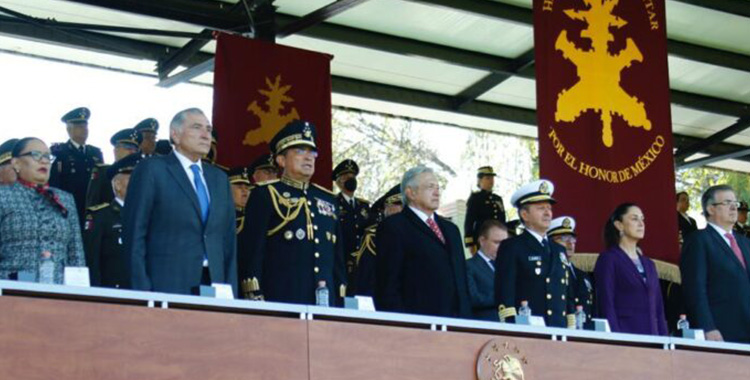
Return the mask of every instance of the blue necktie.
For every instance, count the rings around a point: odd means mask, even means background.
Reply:
[[[205,226],[208,217],[209,211],[209,200],[207,191],[202,180],[200,176],[200,167],[196,164],[190,165],[190,167],[194,175],[194,182],[196,190],[200,208],[202,221]]]

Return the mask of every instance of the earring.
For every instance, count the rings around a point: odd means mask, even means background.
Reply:
[[[619,235],[622,237],[624,235],[624,231],[623,230],[619,230]]]

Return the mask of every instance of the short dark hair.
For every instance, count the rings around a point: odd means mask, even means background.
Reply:
[[[35,140],[38,141],[43,142],[42,140],[36,137],[27,137],[20,139],[14,146],[11,153],[12,157],[19,157],[21,153],[27,147],[28,143]]]
[[[676,200],[679,201],[680,196],[684,194],[684,195],[688,197],[689,200],[689,194],[685,191],[681,191],[676,193]]]
[[[480,227],[479,231],[478,236],[483,236],[487,237],[489,235],[489,231],[493,228],[498,228],[504,231],[508,232],[507,226],[498,220],[490,219],[483,222]]]
[[[701,203],[704,217],[709,217],[707,210],[708,206],[715,201],[715,196],[717,192],[726,191],[730,191],[734,193],[734,189],[730,186],[725,184],[720,184],[722,185],[717,185],[709,187],[703,194],[701,198]]]
[[[624,215],[628,212],[631,207],[638,207],[635,203],[626,202],[617,206],[611,214],[605,224],[603,234],[605,246],[607,248],[618,246],[620,242],[620,231],[615,226],[615,222],[618,221],[622,222]]]

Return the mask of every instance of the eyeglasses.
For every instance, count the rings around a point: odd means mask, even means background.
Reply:
[[[47,161],[52,162],[55,158],[55,156],[50,153],[43,153],[39,151],[33,150],[35,151],[30,151],[19,155],[18,157],[30,156],[34,161],[41,162],[43,158],[47,160]]]
[[[713,206],[717,206],[722,205],[732,208],[737,208],[740,206],[740,202],[736,201],[726,200],[726,201],[714,203],[712,203]]]

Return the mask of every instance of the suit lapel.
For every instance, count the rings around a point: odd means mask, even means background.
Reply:
[[[200,207],[196,192],[189,180],[189,179],[177,157],[172,152],[167,158],[167,166],[168,170],[173,177],[173,178],[179,185],[188,197],[193,205],[193,207],[197,214],[200,220],[201,216]]]
[[[432,239],[434,239],[438,244],[443,245],[443,243],[424,221],[421,220],[418,215],[407,206],[403,212],[406,212],[407,217],[412,223],[416,225],[418,229]]]
[[[742,265],[739,260],[730,247],[727,243],[723,236],[720,235],[711,225],[705,227],[710,230],[710,234],[714,239],[714,245],[718,245],[725,254],[729,256],[729,259],[733,261],[737,265],[742,269]],[[743,252],[741,247],[741,251],[747,263],[747,253]],[[738,247],[740,240],[735,237],[735,238],[738,243]]]
[[[209,167],[209,165],[203,165],[203,170],[206,183],[207,190],[209,194],[209,212],[208,219],[206,225],[208,225],[214,218],[214,214],[216,214],[216,208],[218,205],[215,201],[220,191],[219,186],[220,185],[219,181],[216,177],[216,174],[212,167]]]

